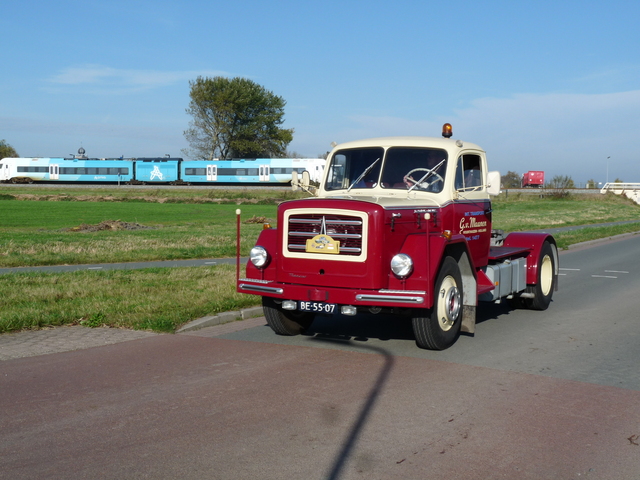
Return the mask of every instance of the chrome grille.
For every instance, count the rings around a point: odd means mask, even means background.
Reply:
[[[362,253],[363,231],[363,221],[357,217],[342,215],[302,214],[300,215],[293,215],[289,217],[288,228],[287,246],[290,252],[304,252],[306,249],[306,241],[311,238],[321,233],[325,233],[334,239],[340,242],[340,255],[358,256]],[[323,218],[326,232],[321,232],[322,228]]]

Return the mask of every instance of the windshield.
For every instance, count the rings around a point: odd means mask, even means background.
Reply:
[[[385,154],[381,147],[370,147],[368,148],[340,150],[334,154],[330,163],[326,186],[326,190],[335,190],[346,189],[350,190],[369,189],[379,186],[385,189],[397,189],[409,191],[424,191],[439,193],[443,190],[447,160],[447,152],[441,149],[408,147],[393,147],[388,149]]]
[[[351,149],[341,150],[335,153],[332,157],[327,178],[326,190],[352,189],[372,188],[377,185],[380,174],[381,166],[381,160],[384,154],[384,150],[380,147],[372,147],[374,148]]]

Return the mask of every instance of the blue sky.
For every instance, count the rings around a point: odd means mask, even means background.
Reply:
[[[441,124],[451,122],[455,137],[478,144],[486,150],[491,170],[510,171],[544,170],[549,177],[569,174],[576,182],[620,180],[640,183],[640,155],[635,145],[640,129],[640,3],[625,1],[404,1],[231,1],[60,0],[55,2],[4,0],[0,20],[2,63],[0,79],[0,135],[23,156],[69,156],[82,146],[90,157],[180,156],[187,144],[182,133],[188,126],[189,81],[199,76],[247,77],[286,100],[285,127],[296,129],[289,150],[314,158],[330,149],[330,143],[387,135],[440,135]]]

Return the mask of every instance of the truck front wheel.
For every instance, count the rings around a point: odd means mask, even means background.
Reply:
[[[296,311],[282,310],[281,305],[278,305],[274,299],[270,297],[263,297],[262,302],[264,314],[268,324],[276,334],[290,336],[299,335],[309,329],[314,319],[314,314],[310,313]]]
[[[453,345],[459,336],[462,316],[462,308],[463,290],[461,274],[457,263],[452,257],[447,257],[444,261],[436,282],[434,290],[434,304],[431,310],[423,310],[426,316],[413,316],[412,321],[413,329],[418,347],[434,350],[443,350]]]

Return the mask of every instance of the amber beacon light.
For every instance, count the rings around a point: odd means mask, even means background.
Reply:
[[[442,136],[445,138],[450,138],[452,135],[452,128],[451,124],[447,123],[445,123],[442,128]]]

